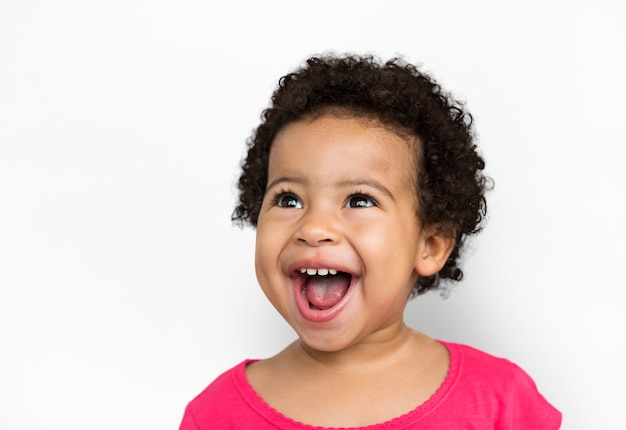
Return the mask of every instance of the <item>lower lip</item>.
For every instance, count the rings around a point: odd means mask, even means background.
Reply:
[[[315,309],[311,309],[308,301],[304,296],[301,286],[297,282],[294,286],[295,290],[295,298],[297,307],[301,316],[307,321],[319,323],[327,322],[333,320],[346,306],[349,301],[350,297],[355,289],[355,286],[357,279],[353,277],[346,293],[337,304],[330,308],[322,310]]]

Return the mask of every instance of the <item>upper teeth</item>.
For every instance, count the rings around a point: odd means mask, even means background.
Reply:
[[[324,276],[329,274],[334,275],[336,275],[338,271],[334,269],[319,269],[303,268],[299,271],[304,274],[305,273],[310,276],[317,275],[319,275]]]

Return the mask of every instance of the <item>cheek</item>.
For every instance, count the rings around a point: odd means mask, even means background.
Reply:
[[[263,276],[263,271],[266,270],[267,262],[267,258],[269,251],[269,246],[267,242],[267,236],[265,233],[265,229],[263,228],[261,223],[259,223],[257,229],[256,233],[255,252],[255,270],[258,279],[260,282]]]
[[[374,262],[382,268],[382,272],[394,270],[405,273],[398,273],[399,276],[410,274],[415,268],[415,263],[419,249],[419,233],[417,223],[397,221],[386,223],[382,222],[373,223],[355,230],[352,236],[359,247],[359,252],[365,261]]]
[[[279,260],[282,247],[282,239],[280,233],[271,222],[264,221],[258,224],[256,233],[255,256],[255,266],[257,277],[261,282],[261,278],[266,278],[272,275],[272,272],[278,270],[279,264]]]
[[[273,276],[275,276],[275,271],[273,271],[271,267],[275,267],[270,256],[272,254],[271,250],[259,235],[257,235],[257,241],[255,251],[255,273],[258,284],[265,295],[272,304],[274,304],[274,296],[271,288]]]
[[[382,249],[395,248],[410,241],[414,242],[416,238],[416,229],[417,223],[404,222],[401,218],[394,217],[390,218],[380,216],[358,221],[361,222],[351,222],[352,237],[356,238],[360,243],[370,245],[374,251],[382,252]]]

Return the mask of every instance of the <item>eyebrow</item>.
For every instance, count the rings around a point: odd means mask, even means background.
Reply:
[[[368,186],[377,189],[391,199],[395,201],[395,198],[391,192],[384,186],[375,180],[360,178],[349,179],[338,182],[337,186],[341,187],[352,186],[358,187],[359,186]],[[308,182],[304,178],[292,176],[283,176],[271,181],[266,188],[267,190],[281,183],[289,183],[306,184]]]
[[[275,186],[281,183],[285,183],[285,182],[289,183],[306,184],[306,181],[302,178],[296,177],[284,176],[276,179],[269,183],[268,184],[266,188],[266,191]]]

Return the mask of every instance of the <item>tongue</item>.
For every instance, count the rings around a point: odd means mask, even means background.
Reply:
[[[309,278],[306,288],[306,296],[311,305],[319,309],[327,309],[336,305],[345,294],[349,286],[350,280],[350,276],[346,274],[340,274],[328,276],[313,276]]]

